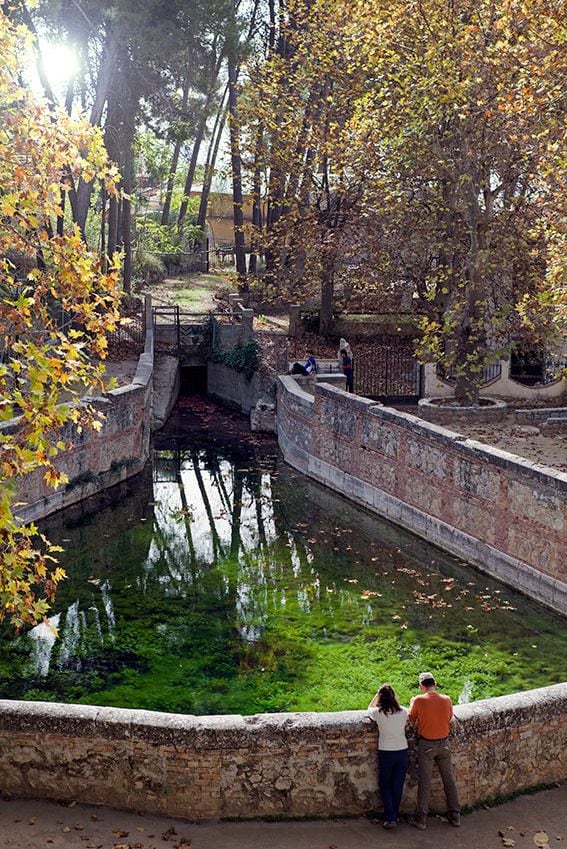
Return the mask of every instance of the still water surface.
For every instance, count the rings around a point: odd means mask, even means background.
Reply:
[[[0,635],[0,697],[65,701],[200,714],[303,710],[319,711],[364,708],[378,685],[389,680],[405,702],[415,692],[418,672],[430,668],[455,701],[468,701],[567,680],[567,635],[565,621],[439,550],[352,505],[294,472],[280,460],[273,438],[249,433],[244,419],[198,398],[186,398],[157,440],[153,466],[136,479],[54,519],[44,528],[52,540],[66,547],[61,559],[69,577],[59,591],[52,617],[58,636],[43,625],[14,640],[5,627]]]

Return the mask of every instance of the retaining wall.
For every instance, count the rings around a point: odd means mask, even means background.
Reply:
[[[110,487],[141,471],[149,458],[153,388],[153,365],[154,359],[151,302],[146,303],[146,336],[144,352],[140,355],[136,372],[132,383],[109,391],[106,396],[84,399],[104,414],[104,420],[100,432],[84,428],[80,434],[71,422],[65,428],[60,439],[72,442],[72,449],[61,453],[54,461],[57,469],[67,474],[70,482],[54,491],[43,480],[44,470],[40,469],[18,480],[18,499],[26,504],[17,510],[20,518],[25,523],[37,520]],[[4,427],[16,427],[15,423],[7,423]]]
[[[314,386],[314,397],[304,391],[291,376],[279,378],[277,411],[278,439],[285,458],[294,467],[363,506],[395,522],[562,613],[567,613],[567,475],[481,443],[415,417],[321,383]]]
[[[267,395],[271,396],[274,389],[274,378],[256,371],[248,381],[244,374],[222,364],[208,361],[207,366],[207,394],[237,407],[244,413],[249,413],[255,406],[258,400]]]
[[[217,817],[306,816],[357,814],[380,809],[377,787],[377,732],[364,711],[325,714],[301,713],[243,716],[199,717],[98,707],[30,702],[0,701],[0,772],[3,792],[19,796],[79,801],[127,809],[151,811],[198,820]],[[456,706],[457,721],[452,742],[456,778],[463,805],[473,805],[489,798],[567,778],[567,684]],[[415,740],[410,736],[410,768],[402,808],[412,810],[416,792]],[[436,774],[432,802],[434,809],[444,809],[443,792]]]

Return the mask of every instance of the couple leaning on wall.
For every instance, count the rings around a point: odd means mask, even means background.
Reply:
[[[453,706],[449,697],[438,692],[434,676],[429,672],[422,672],[419,677],[420,694],[412,698],[409,709],[400,705],[392,687],[386,683],[380,688],[370,703],[368,710],[371,719],[377,724],[379,733],[378,755],[379,777],[379,787],[384,809],[384,828],[391,829],[396,827],[400,819],[400,807],[408,762],[408,745],[405,729],[408,721],[415,726],[418,736],[418,790],[416,810],[406,818],[408,823],[421,830],[426,829],[433,768],[436,763],[443,782],[447,803],[449,821],[453,826],[460,827],[460,807],[457,790],[453,775],[449,737],[450,724],[453,719]]]

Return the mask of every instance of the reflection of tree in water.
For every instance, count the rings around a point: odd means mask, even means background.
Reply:
[[[499,586],[400,529],[349,504],[335,494],[311,483],[285,465],[278,465],[275,440],[250,436],[241,417],[229,417],[229,437],[224,445],[219,435],[227,419],[209,405],[201,414],[211,419],[212,431],[202,431],[202,421],[185,433],[157,435],[152,480],[105,497],[96,517],[70,513],[57,538],[67,548],[64,563],[70,577],[62,587],[54,615],[60,631],[57,640],[44,631],[32,651],[21,641],[8,641],[0,653],[0,695],[35,697],[197,713],[324,708],[313,694],[323,679],[322,667],[337,692],[362,669],[357,690],[345,695],[341,707],[356,707],[364,702],[377,670],[405,664],[415,676],[414,664],[439,660],[455,681],[471,655],[465,683],[491,664],[485,651],[495,649],[494,682],[517,661],[510,658],[510,644],[530,661],[537,630],[551,632],[553,621],[541,623],[531,608],[514,614]],[[562,668],[553,651],[548,662]],[[409,680],[405,665],[399,680]]]

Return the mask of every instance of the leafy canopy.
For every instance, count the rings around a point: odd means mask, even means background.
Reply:
[[[119,295],[116,266],[103,272],[100,256],[88,250],[76,226],[67,227],[61,236],[55,236],[62,195],[73,191],[77,179],[102,182],[108,192],[114,192],[119,173],[108,159],[100,132],[83,119],[72,119],[62,111],[51,109],[22,86],[21,58],[26,56],[30,35],[24,28],[13,24],[0,8],[0,111],[3,117],[0,126],[0,620],[7,616],[17,628],[44,618],[62,571],[56,565],[53,546],[31,525],[26,527],[18,520],[17,479],[43,469],[44,480],[53,488],[65,483],[67,478],[57,468],[57,456],[84,427],[101,428],[101,419],[89,404],[74,402],[88,389],[102,388],[106,347],[105,332],[114,326]]]

